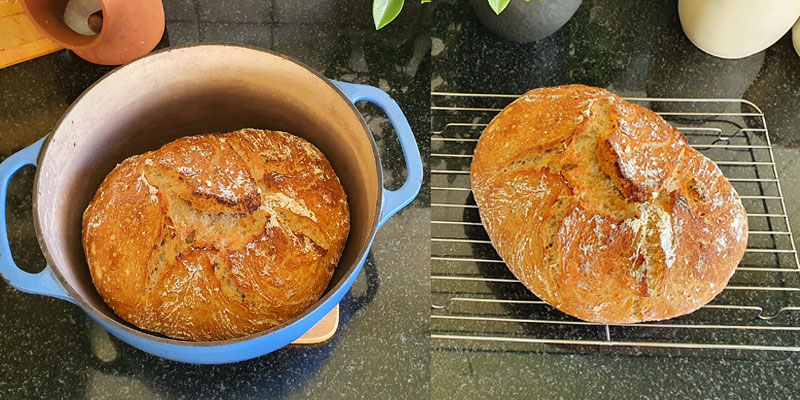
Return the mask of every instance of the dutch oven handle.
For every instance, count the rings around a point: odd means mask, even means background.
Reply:
[[[378,227],[382,226],[388,219],[412,201],[417,195],[421,187],[423,168],[420,153],[413,133],[404,114],[397,104],[386,92],[371,86],[333,81],[342,91],[353,104],[363,100],[374,104],[385,112],[397,135],[403,154],[407,170],[407,179],[399,189],[393,191],[383,188],[383,195],[384,201]]]
[[[18,268],[14,262],[11,253],[7,231],[6,218],[6,209],[7,191],[10,180],[21,168],[30,165],[36,166],[39,152],[46,138],[46,137],[39,140],[33,144],[9,157],[0,164],[0,275],[13,287],[24,292],[49,296],[73,302],[73,300],[56,280],[48,264],[40,273],[29,273]]]

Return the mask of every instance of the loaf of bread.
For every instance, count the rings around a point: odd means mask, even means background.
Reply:
[[[616,324],[667,319],[690,313],[712,300],[723,290],[744,254],[748,233],[746,213],[737,194],[715,163],[689,146],[685,136],[657,115],[602,89],[575,85],[532,90],[506,107],[487,127],[478,142],[471,167],[472,188],[482,221],[494,246],[513,274],[533,293],[560,311],[587,321]]]
[[[276,326],[294,317],[316,302],[324,292],[341,255],[349,232],[349,212],[344,191],[330,164],[321,152],[309,142],[284,132],[245,129],[225,134],[210,134],[181,138],[157,150],[125,159],[105,178],[83,216],[83,245],[93,281],[100,295],[117,315],[139,328],[174,338],[198,341],[222,340],[244,336]]]

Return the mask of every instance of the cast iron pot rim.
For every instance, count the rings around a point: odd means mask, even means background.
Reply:
[[[169,338],[143,330],[127,323],[122,323],[108,316],[91,305],[80,296],[63,277],[60,270],[56,267],[43,236],[38,205],[40,174],[41,168],[37,167],[34,180],[33,206],[35,231],[40,247],[53,274],[72,299],[86,312],[98,319],[128,333],[148,340],[170,345],[190,347],[212,347],[230,345],[248,341],[272,334],[288,327],[317,309],[344,286],[348,276],[352,275],[360,266],[376,235],[381,212],[383,197],[383,173],[378,148],[362,115],[348,97],[329,79],[314,69],[291,57],[269,50],[253,46],[218,43],[196,43],[186,45],[172,46],[152,52],[111,70],[92,84],[73,101],[56,124],[53,130],[44,142],[37,158],[37,166],[44,157],[53,139],[62,123],[85,95],[101,82],[116,72],[133,66],[137,61],[152,56],[177,50],[199,47],[226,47],[241,48],[269,54],[291,62],[306,70],[329,85],[342,99],[359,120],[370,142],[375,160],[375,167],[378,175],[377,202],[371,229],[366,241],[359,250],[355,262],[348,266],[346,272],[336,285],[328,290],[316,303],[293,318],[272,328],[242,337],[216,341],[192,341]]]

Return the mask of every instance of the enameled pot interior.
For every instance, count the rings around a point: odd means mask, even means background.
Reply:
[[[120,162],[130,156],[153,150],[179,137],[210,132],[226,132],[247,127],[286,131],[309,140],[326,155],[340,179],[347,195],[351,216],[351,229],[345,249],[328,289],[335,287],[351,273],[365,252],[375,228],[381,192],[379,163],[374,144],[361,119],[350,103],[325,79],[294,62],[277,55],[255,49],[220,45],[208,45],[173,49],[153,54],[121,68],[104,78],[82,96],[67,113],[53,133],[40,161],[36,184],[36,216],[41,244],[51,265],[74,293],[86,302],[90,308],[123,323],[103,301],[93,286],[83,251],[81,236],[82,215],[104,177]]]

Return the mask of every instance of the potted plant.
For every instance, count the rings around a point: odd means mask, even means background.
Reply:
[[[558,30],[570,19],[581,4],[583,0],[470,0],[470,4],[485,27],[495,34],[505,39],[517,42],[530,42],[539,40],[549,36]]]
[[[401,11],[405,0],[373,0],[373,19],[375,24],[376,30],[383,28],[397,17]],[[432,0],[419,0],[423,3],[428,3]]]

